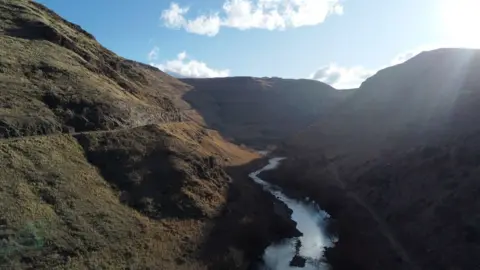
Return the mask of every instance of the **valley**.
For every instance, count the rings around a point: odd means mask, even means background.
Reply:
[[[107,49],[81,27],[64,19],[43,5],[29,0],[2,0],[0,4],[0,250],[0,269],[296,269],[422,269],[429,270],[476,269],[480,267],[480,199],[480,155],[480,129],[477,124],[480,114],[480,50],[447,48],[423,52],[405,62],[381,70],[364,81],[358,89],[340,90],[316,80],[243,77],[209,78],[175,78],[152,66],[124,58]]]

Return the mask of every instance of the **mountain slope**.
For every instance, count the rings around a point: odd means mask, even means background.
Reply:
[[[255,219],[242,225],[250,227],[250,232],[239,226],[219,234],[220,239],[239,234],[246,237],[276,223],[282,224],[282,220],[274,214],[270,199],[264,197],[260,189],[249,189],[248,196],[240,195],[236,201],[227,200],[227,191],[242,194],[245,190],[230,183],[230,179],[223,169],[225,165],[241,165],[256,156],[223,142],[214,132],[208,132],[182,123],[149,126],[126,130],[87,133],[75,135],[58,135],[23,138],[0,143],[0,158],[3,172],[0,177],[1,213],[0,235],[1,239],[0,267],[10,269],[97,268],[207,269],[218,269],[219,265],[248,265],[251,258],[242,256],[243,250],[235,247],[240,243],[229,242],[225,250],[213,253],[218,259],[212,260],[213,254],[206,248],[214,225],[226,219],[220,213],[231,207],[242,209],[243,205],[254,199],[257,203],[257,211],[264,217],[269,217],[270,221],[257,224]],[[263,241],[265,246],[277,236],[265,232]],[[248,211],[243,210],[238,218],[252,214]],[[229,258],[231,252],[236,252],[235,257]]]
[[[0,53],[0,86],[2,90],[0,121],[0,136],[5,137],[53,133],[64,131],[78,131],[101,130],[136,126],[159,122],[178,121],[183,118],[179,111],[190,108],[180,97],[189,87],[155,68],[119,57],[99,44],[93,37],[78,26],[64,20],[41,5],[31,1],[0,1],[0,13],[3,21],[0,27],[0,42],[2,49]]]
[[[193,244],[180,240],[186,236],[194,236],[200,233],[201,226],[192,220],[183,221],[167,220],[161,223],[153,221],[131,208],[120,203],[118,192],[113,190],[89,162],[84,157],[83,151],[74,138],[66,135],[17,140],[11,143],[1,144],[2,175],[0,180],[2,204],[1,210],[2,222],[1,226],[2,250],[0,262],[1,267],[7,269],[50,269],[61,267],[66,269],[81,268],[142,268],[146,267],[157,268],[161,266],[172,269],[180,268],[174,258],[184,257],[180,252]],[[188,269],[198,267],[194,264],[183,268]]]
[[[271,78],[232,77],[230,78],[198,79],[181,79],[186,83],[193,86],[193,89],[184,94],[184,98],[197,111],[202,115],[207,125],[219,131],[227,138],[236,142],[263,148],[277,143],[281,140],[305,128],[316,119],[324,114],[349,95],[351,91],[339,91],[321,82],[310,80],[299,80]]]
[[[4,269],[245,269],[262,254],[264,248],[274,241],[297,234],[295,224],[277,210],[285,206],[275,206],[272,199],[253,183],[240,177],[261,164],[252,161],[259,157],[256,153],[225,141],[218,133],[197,124],[203,118],[181,98],[191,87],[153,67],[122,58],[102,47],[93,36],[36,2],[24,0],[0,0],[0,166],[0,268]]]
[[[379,217],[415,264],[424,269],[476,269],[480,264],[477,254],[480,246],[477,236],[480,231],[476,204],[478,195],[478,158],[476,152],[480,131],[477,120],[480,116],[480,81],[478,75],[480,68],[480,51],[467,49],[441,49],[433,51],[424,52],[402,64],[382,70],[364,82],[358,90],[330,114],[296,135],[284,145],[283,152],[291,157],[272,179],[283,183],[305,195],[316,198],[332,209],[331,213],[343,219],[347,231],[356,233],[356,237],[379,234],[374,226],[348,226],[348,224],[366,224],[375,217]],[[356,196],[374,211],[374,215],[361,214],[344,198],[349,194]],[[351,253],[361,253],[375,250],[374,245],[360,248],[353,243],[344,243],[343,248]],[[393,260],[388,262],[381,267],[405,266],[405,262],[399,264]],[[380,247],[383,240],[370,237],[370,241]],[[366,267],[372,260],[356,259]],[[345,185],[338,185],[339,178]],[[291,181],[294,172],[296,181]]]
[[[364,161],[394,149],[419,145],[437,139],[470,133],[476,130],[475,120],[480,113],[477,107],[480,97],[477,90],[480,83],[477,74],[480,69],[480,51],[464,49],[440,49],[435,51],[425,52],[402,64],[384,69],[365,81],[353,95],[336,109],[333,114],[321,119],[314,125],[297,136],[294,143],[297,147],[304,144],[306,148],[319,147],[328,155],[332,157],[349,156],[345,159],[357,158]]]

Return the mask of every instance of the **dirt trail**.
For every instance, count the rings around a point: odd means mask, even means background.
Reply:
[[[39,138],[50,136],[67,135],[76,136],[74,135],[89,134],[95,134],[112,133],[131,129],[143,127],[149,125],[142,125],[138,126],[135,126],[115,129],[105,130],[86,131],[82,132],[70,132],[72,133],[65,132],[51,133],[38,135],[24,136],[12,137],[0,139],[0,144],[8,143],[20,140]],[[200,127],[205,128],[207,128],[206,127],[197,121],[192,118],[188,116],[184,117],[188,119],[187,120],[182,122],[190,122],[200,126]],[[162,125],[172,123],[181,123],[179,122],[165,122],[163,123],[159,123],[156,125]]]
[[[69,135],[73,136],[83,134],[92,134],[111,133],[116,132],[128,129],[131,129],[129,128],[125,128],[121,129],[106,130],[92,131],[79,132],[65,133],[60,132],[56,133],[51,133],[38,135],[26,136],[21,136],[8,138],[4,139],[0,139],[0,144],[10,143],[13,142],[17,141],[30,139],[47,137],[50,136]]]
[[[37,135],[25,136],[21,136],[5,138],[0,138],[0,144],[8,143],[20,140],[39,138],[48,136],[52,136],[65,134],[73,136],[83,134],[94,134],[111,133],[131,129],[138,128],[154,124],[160,125],[164,124],[185,122],[189,122],[197,125],[202,128],[209,129],[203,123],[193,118],[184,112],[187,110],[182,110],[182,118],[185,120],[178,122],[166,122],[154,123],[146,125],[141,125],[122,128],[106,130],[87,131],[81,132],[70,132],[72,133],[64,132],[52,133]]]
[[[396,238],[389,228],[385,221],[380,217],[372,207],[354,192],[348,189],[346,183],[339,177],[337,166],[333,163],[328,164],[328,168],[332,173],[334,177],[335,181],[337,181],[340,187],[346,191],[348,197],[352,198],[356,202],[368,211],[377,224],[380,231],[388,240],[391,246],[404,262],[404,269],[413,270],[422,270],[410,257],[407,252]]]

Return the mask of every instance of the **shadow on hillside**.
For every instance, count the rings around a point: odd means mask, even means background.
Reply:
[[[334,270],[347,270],[356,269],[360,270],[373,269],[403,269],[401,263],[395,253],[389,248],[389,244],[379,231],[378,226],[367,210],[349,195],[347,191],[339,186],[332,178],[331,172],[325,167],[327,163],[318,157],[316,162],[306,155],[299,158],[289,158],[275,170],[263,172],[260,177],[265,180],[280,186],[285,194],[292,198],[303,198],[308,197],[312,199],[332,217],[331,228],[339,238],[339,242],[334,247],[326,249],[325,258]]]
[[[194,87],[185,93],[182,98],[192,106],[203,118],[209,128],[219,131],[225,138],[238,144],[244,144],[264,150],[267,145],[275,145],[281,140],[303,129],[326,113],[338,103],[347,97],[351,93],[347,91],[337,91],[328,85],[312,80],[301,80],[273,78],[231,77],[227,78],[205,79],[182,79],[181,81]]]
[[[209,232],[200,257],[210,265],[212,269],[241,269],[242,263],[246,261],[250,262],[249,269],[254,269],[261,260],[264,251],[271,243],[298,235],[295,222],[290,219],[291,211],[250,179],[248,174],[263,167],[266,163],[266,159],[261,159],[242,166],[229,168],[228,172],[234,179],[230,186],[228,194],[228,200],[220,216],[216,219],[213,227]],[[307,196],[317,201],[321,207],[332,215],[334,224],[330,229],[335,230],[340,236],[341,241],[337,246],[326,250],[326,258],[335,270],[354,269],[362,270],[367,269],[383,269],[377,267],[388,265],[393,269],[401,269],[396,256],[392,256],[384,238],[379,236],[375,222],[368,217],[368,213],[341,189],[333,186],[327,187],[321,187],[313,181],[307,181],[297,177],[298,170],[292,170],[270,171],[273,175],[265,174],[261,177],[282,187],[284,193],[293,198],[303,198]],[[294,179],[299,181],[289,181]]]
[[[199,257],[208,264],[211,269],[242,269],[248,265],[249,269],[255,269],[254,265],[258,263],[266,247],[272,243],[288,237],[298,236],[299,232],[296,229],[296,224],[288,217],[289,209],[284,205],[278,202],[247,176],[251,172],[257,170],[266,164],[266,159],[258,159],[248,164],[227,169],[228,173],[233,179],[229,186],[227,202],[220,214],[214,221],[214,226],[209,230]]]
[[[283,133],[276,130],[272,130],[272,124],[273,116],[271,122],[267,124],[263,118],[270,117],[263,112],[259,112],[257,105],[250,102],[250,106],[242,103],[234,104],[234,102],[222,100],[222,97],[217,97],[215,91],[212,91],[192,89],[183,95],[182,99],[189,103],[195,111],[197,111],[203,118],[207,127],[217,131],[226,139],[238,145],[247,145],[260,149],[264,149],[266,145],[273,144],[280,140],[278,134]],[[242,108],[241,106],[247,106]]]
[[[120,191],[120,201],[153,219],[173,218],[186,219],[196,219],[204,217],[202,209],[193,202],[182,190],[189,177],[186,172],[176,169],[176,157],[174,153],[162,147],[160,143],[146,153],[141,152],[142,143],[136,142],[129,142],[125,140],[127,147],[118,142],[124,139],[113,137],[96,138],[81,134],[75,137],[84,148],[86,156],[90,163],[97,167],[105,180],[109,182],[116,190]],[[99,140],[99,144],[92,147],[93,140]]]
[[[209,164],[212,158],[207,158],[208,162],[193,154],[186,157],[170,150],[160,139],[166,136],[154,130],[141,129],[128,132],[84,134],[74,135],[82,147],[89,162],[97,168],[105,180],[111,184],[114,189],[120,191],[120,201],[152,219],[158,220],[169,218],[205,223],[205,236],[196,256],[212,269],[244,269],[259,259],[268,245],[282,239],[298,235],[295,222],[290,220],[288,208],[274,199],[269,193],[265,192],[248,177],[249,173],[258,169],[265,165],[267,161],[263,159],[257,159],[248,164],[225,169],[229,176],[227,176],[220,165]],[[212,186],[203,181],[204,189],[217,189],[218,195],[223,189],[226,194],[226,203],[220,201],[214,206],[221,207],[216,215],[211,215],[205,211],[207,207],[192,199],[184,189],[192,182],[192,177],[216,184]],[[190,247],[186,244],[191,240],[184,239],[186,245],[182,252],[186,252],[183,259],[178,259],[177,263],[180,265],[188,261]],[[196,190],[203,199],[208,200],[210,194]],[[203,189],[197,185],[196,189]]]

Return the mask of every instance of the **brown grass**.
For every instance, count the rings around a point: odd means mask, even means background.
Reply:
[[[226,195],[229,176],[224,173],[220,164],[238,164],[246,162],[255,155],[221,141],[216,135],[185,124],[168,124],[106,133],[102,132],[75,136],[61,135],[22,139],[0,143],[0,159],[2,166],[0,180],[0,212],[1,262],[2,268],[17,269],[33,268],[38,269],[70,269],[74,268],[105,269],[204,269],[211,263],[202,261],[200,250],[209,237],[213,222],[226,203]],[[240,251],[232,246],[228,250],[232,258],[223,258],[223,262],[233,260],[234,264],[248,264]],[[130,199],[125,199],[125,193],[131,193]],[[171,184],[177,185],[178,189],[171,190]],[[225,159],[230,154],[234,158],[230,161]],[[144,203],[149,197],[150,205]]]
[[[22,0],[0,1],[0,18],[2,22],[0,29],[0,91],[0,137],[9,137],[63,132],[101,130],[137,126],[148,124],[182,120],[181,110],[186,110],[190,108],[187,103],[181,100],[181,96],[189,87],[155,68],[120,57],[103,47],[89,34],[76,25],[67,22],[46,8],[32,1]],[[194,112],[190,111],[191,116],[201,120]]]
[[[41,5],[27,0],[5,0],[0,3],[0,137],[15,139],[0,141],[0,264],[0,268],[11,269],[247,269],[271,241],[292,235],[295,224],[274,213],[272,201],[261,189],[244,177],[253,168],[248,164],[259,155],[227,142],[215,131],[205,129],[192,122],[185,122],[187,117],[202,124],[203,118],[181,98],[191,87],[150,66],[121,58],[103,47],[79,26],[66,21]],[[226,167],[234,167],[238,180],[234,181],[225,171]]]
[[[79,144],[71,136],[53,136],[9,143],[0,145],[0,158],[2,166],[1,184],[2,248],[2,266],[11,269],[24,269],[30,267],[37,269],[72,268],[117,269],[125,267],[157,266],[176,268],[175,258],[181,257],[182,243],[181,238],[192,234],[197,234],[195,222],[169,220],[163,223],[152,221],[119,202],[118,196],[87,161]],[[35,226],[41,241],[36,245],[27,241],[34,234],[30,226]],[[23,239],[18,234],[23,230],[28,230]],[[170,231],[172,227],[176,228],[175,232]]]

